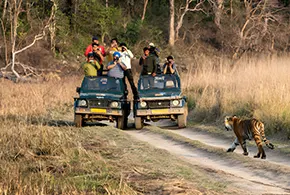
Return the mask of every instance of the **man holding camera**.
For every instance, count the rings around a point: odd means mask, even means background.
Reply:
[[[94,55],[91,51],[89,54],[88,52],[88,58],[87,63],[86,61],[83,65],[82,63],[82,67],[84,71],[85,76],[97,76],[97,72],[100,68],[100,64],[94,59]]]
[[[101,45],[99,43],[98,37],[94,36],[92,38],[92,43],[89,45],[88,46],[85,51],[84,55],[87,57],[89,55],[87,54],[93,51],[93,45],[91,44],[96,43],[101,52],[104,57],[106,53],[105,50],[105,48]]]
[[[126,65],[126,69],[124,73],[124,77],[123,79],[125,84],[125,78],[127,78],[130,84],[132,92],[133,92],[134,100],[138,100],[139,99],[139,95],[136,86],[135,86],[132,72],[131,67],[131,60],[134,56],[132,52],[128,49],[126,43],[120,43],[121,51],[122,58],[121,56],[122,62]],[[126,84],[125,85],[125,94],[128,94],[128,90]]]
[[[100,65],[100,69],[98,71],[98,76],[101,76],[103,71],[103,65],[104,57],[100,48],[98,44],[94,43],[92,43],[92,47],[94,56],[94,58]]]
[[[113,57],[113,61],[109,62],[107,66],[108,72],[108,76],[116,78],[120,78],[123,79],[124,77],[124,72],[126,69],[126,65],[122,62],[120,58],[121,58],[121,56],[120,52],[114,52]]]
[[[174,60],[173,55],[172,57],[171,55],[167,57],[167,62],[164,64],[163,69],[163,74],[175,74],[176,70],[176,63],[175,65]]]

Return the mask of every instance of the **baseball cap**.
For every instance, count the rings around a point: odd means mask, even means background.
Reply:
[[[98,37],[94,36],[92,37],[92,41],[97,40],[98,40]]]
[[[149,45],[149,46],[154,47],[155,47],[155,44],[151,42]]]
[[[120,58],[121,56],[122,55],[118,52],[114,52],[113,55],[113,57],[117,57],[116,56]]]

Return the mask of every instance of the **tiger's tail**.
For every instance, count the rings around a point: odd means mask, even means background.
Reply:
[[[259,126],[260,134],[261,135],[263,140],[268,148],[273,149],[274,149],[274,145],[268,140],[267,139],[265,135],[264,126],[265,125],[261,122],[257,125]]]

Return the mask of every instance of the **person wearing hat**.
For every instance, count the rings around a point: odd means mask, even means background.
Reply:
[[[163,74],[175,74],[176,72],[176,63],[175,65],[174,60],[173,55],[172,57],[171,55],[167,57],[167,61],[163,66]]]
[[[132,92],[133,92],[134,100],[138,100],[139,98],[138,90],[137,89],[134,83],[133,74],[132,75],[131,64],[131,60],[134,56],[132,52],[128,49],[126,43],[120,43],[121,51],[121,53],[120,51],[122,57],[121,58],[122,62],[126,65],[126,70],[124,72],[124,84],[125,82],[125,78],[127,78],[130,84]],[[127,86],[125,84],[125,93],[128,94]]]
[[[141,65],[142,67],[141,75],[143,76],[143,84],[145,88],[148,88],[154,86],[154,81],[153,77],[155,77],[157,72],[157,68],[156,57],[154,54],[150,53],[150,49],[148,47],[144,47],[146,48],[143,48],[144,55],[140,58],[139,63],[140,67]]]
[[[97,76],[97,72],[100,68],[100,64],[94,59],[94,55],[91,51],[89,54],[88,52],[88,58],[87,63],[86,61],[83,65],[82,63],[82,67],[84,71],[85,76]]]
[[[121,58],[121,53],[119,52],[114,52],[113,57],[113,61],[109,62],[107,66],[108,72],[108,76],[116,78],[121,78],[122,80],[124,76],[124,72],[126,69],[126,65],[122,62],[120,58]]]
[[[148,47],[144,47],[146,48],[143,48],[144,55],[140,58],[139,63],[140,67],[141,65],[142,67],[141,75],[149,75],[156,76],[157,67],[156,62],[156,56],[155,58],[154,54],[150,53],[150,49]]]
[[[97,45],[101,52],[104,57],[106,53],[105,50],[105,48],[101,45],[99,43],[98,37],[94,36],[92,38],[92,43],[89,45],[88,46],[85,51],[84,55],[87,57],[88,55],[88,53],[93,52],[93,45],[92,45],[93,43],[97,44]]]
[[[149,49],[150,53],[152,53],[156,58],[157,70],[157,74],[161,74],[162,73],[161,68],[159,64],[160,62],[159,58],[160,50],[156,47],[154,43],[151,42],[149,45]]]

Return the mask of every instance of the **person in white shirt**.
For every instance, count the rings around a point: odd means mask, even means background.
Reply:
[[[125,78],[127,78],[130,84],[132,92],[133,92],[134,100],[138,100],[139,99],[139,95],[136,87],[134,83],[133,77],[131,69],[131,60],[134,56],[132,52],[128,49],[126,43],[120,43],[119,45],[121,48],[121,59],[122,63],[126,65],[126,70],[124,72],[124,84],[125,82]],[[128,94],[127,86],[125,84],[125,94]]]

